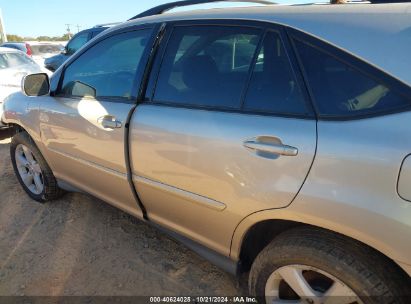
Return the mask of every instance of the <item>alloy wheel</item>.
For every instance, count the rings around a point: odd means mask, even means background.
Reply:
[[[314,267],[302,265],[288,265],[280,268],[273,272],[267,281],[265,289],[266,303],[317,304],[362,304],[362,302],[352,289],[332,275]]]
[[[27,146],[20,144],[16,147],[15,154],[15,158],[18,172],[21,179],[30,192],[36,195],[40,195],[44,189],[44,183],[43,174],[41,168],[31,150]]]

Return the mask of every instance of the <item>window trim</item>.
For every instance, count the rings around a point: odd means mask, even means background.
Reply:
[[[306,119],[315,120],[316,118],[311,101],[307,92],[305,84],[298,68],[293,58],[294,53],[287,42],[283,26],[279,24],[261,21],[253,21],[232,19],[232,20],[207,19],[205,20],[187,20],[166,22],[166,32],[157,54],[150,72],[150,76],[146,84],[145,98],[143,99],[142,103],[146,104],[171,107],[180,108],[204,110],[208,111],[237,113],[254,115]],[[155,91],[157,87],[160,71],[174,28],[182,26],[220,26],[247,27],[259,29],[261,31],[260,40],[258,44],[254,55],[252,64],[248,72],[247,79],[242,91],[240,103],[240,107],[237,109],[225,107],[195,105],[189,104],[178,104],[168,101],[164,101],[154,100]],[[267,31],[273,31],[278,33],[282,42],[291,68],[301,92],[306,106],[307,114],[281,113],[276,113],[265,111],[245,110],[244,106],[246,94],[249,87],[255,64],[258,56],[258,52],[264,40]]]
[[[87,46],[74,54],[64,65],[61,70],[57,87],[55,91],[50,93],[52,97],[65,98],[77,100],[81,100],[83,99],[97,101],[131,104],[136,104],[140,88],[143,84],[144,79],[143,78],[153,45],[156,39],[159,24],[145,24],[132,26],[118,29],[110,32],[97,38],[91,40],[87,42]],[[62,87],[66,70],[72,64],[87,51],[103,41],[115,36],[120,35],[125,33],[141,31],[142,30],[151,30],[146,47],[141,58],[140,63],[134,76],[130,97],[98,97],[94,98],[90,97],[81,97],[62,94]]]
[[[343,121],[356,120],[382,116],[406,112],[411,110],[411,87],[379,68],[371,64],[340,48],[302,31],[286,26],[285,31],[288,37],[289,42],[293,50],[294,55],[297,59],[300,70],[309,94],[318,120],[329,121]],[[320,113],[311,87],[302,61],[295,44],[295,40],[308,45],[344,64],[356,71],[380,84],[385,86],[397,94],[409,100],[409,105],[393,108],[386,110],[375,111],[371,113],[357,113],[353,112],[349,115],[328,115]]]
[[[177,104],[171,101],[159,101],[161,100],[154,101],[154,98],[157,87],[160,74],[161,68],[164,62],[166,52],[169,46],[171,38],[176,28],[196,26],[219,26],[240,27],[231,23],[221,22],[216,21],[212,21],[205,22],[197,21],[176,21],[168,23],[168,28],[166,36],[167,41],[164,46],[161,50],[161,57],[154,77],[152,90],[149,96],[151,102],[166,105],[175,105],[181,107],[189,108],[224,110],[222,111],[233,110],[239,110],[232,107],[199,105],[191,104]],[[264,31],[261,27],[253,26],[244,26],[240,25],[242,27],[246,27],[259,30],[260,31],[259,35],[259,41],[257,46],[256,51],[261,42],[261,40],[264,35]],[[245,87],[243,87],[240,96],[240,109],[241,111],[242,100],[244,92]],[[251,66],[254,66],[254,61],[255,53],[252,59]],[[248,81],[249,71],[248,71],[246,82],[246,85]]]
[[[246,113],[250,112],[253,113],[260,113],[272,115],[276,116],[297,117],[302,117],[311,116],[315,119],[315,113],[311,102],[299,70],[298,71],[298,66],[295,60],[292,56],[293,55],[293,51],[290,52],[286,37],[280,29],[274,29],[269,27],[266,28],[261,40],[258,48],[256,54],[253,64],[250,71],[248,81],[244,90],[244,94],[242,97],[242,103],[241,110]],[[259,110],[247,110],[245,107],[247,95],[248,91],[250,90],[251,82],[258,58],[259,53],[260,53],[264,42],[266,38],[268,33],[274,33],[278,34],[285,52],[292,76],[293,76],[299,89],[302,100],[300,101],[304,103],[306,112],[305,114],[285,113],[278,112],[265,110],[257,111]]]

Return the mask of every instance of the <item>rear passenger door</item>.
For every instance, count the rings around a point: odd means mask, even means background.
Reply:
[[[293,58],[288,55],[281,30],[277,28],[267,28],[257,23],[233,22],[219,22],[176,23],[168,26],[167,33],[153,69],[146,94],[146,101],[139,106],[131,122],[131,147],[133,179],[150,219],[204,244],[220,253],[228,255],[231,238],[235,228],[244,217],[259,210],[285,207],[291,203],[301,187],[313,161],[316,145],[316,123],[298,74],[292,67]]]

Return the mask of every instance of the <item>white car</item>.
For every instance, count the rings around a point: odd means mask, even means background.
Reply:
[[[61,53],[64,49],[63,45],[59,43],[47,42],[30,42],[30,44],[32,52],[32,57],[34,61],[42,67],[44,67],[44,63],[46,59],[54,56]]]
[[[1,118],[3,111],[3,102],[7,96],[13,93],[20,91],[21,84],[22,78],[28,74],[34,73],[45,72],[37,63],[35,63],[32,59],[22,52],[14,49],[8,48],[4,48],[0,47],[0,128],[6,126],[1,122]]]

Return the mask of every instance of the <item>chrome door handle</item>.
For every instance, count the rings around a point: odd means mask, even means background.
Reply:
[[[249,141],[245,141],[243,145],[247,148],[256,151],[267,153],[284,156],[297,156],[298,154],[298,149],[294,147],[286,145],[281,144],[269,143],[258,142],[251,140]]]
[[[114,116],[108,115],[104,115],[106,116],[101,117],[98,119],[98,123],[102,125],[104,128],[108,129],[112,129],[121,128],[122,126],[122,122],[117,120]]]

